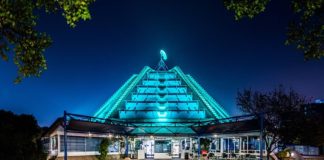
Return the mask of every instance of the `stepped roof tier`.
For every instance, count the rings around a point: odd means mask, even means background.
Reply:
[[[94,115],[94,117],[106,119],[120,120],[141,126],[132,131],[133,134],[146,133],[195,133],[189,126],[193,123],[196,123],[201,121],[222,119],[230,117],[224,108],[211,97],[192,76],[183,73],[183,71],[177,66],[170,69],[165,65],[166,56],[162,57],[156,69],[146,66],[143,68],[139,74],[132,75],[99,109]]]

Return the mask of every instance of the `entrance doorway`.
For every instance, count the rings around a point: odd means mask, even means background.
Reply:
[[[154,140],[144,140],[143,143],[144,148],[145,158],[154,158]]]

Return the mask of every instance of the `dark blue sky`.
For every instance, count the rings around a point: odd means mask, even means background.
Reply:
[[[91,6],[92,20],[79,23],[77,27],[73,29],[68,27],[63,17],[58,14],[40,16],[39,25],[40,30],[48,33],[52,36],[54,43],[45,53],[48,63],[48,70],[39,78],[33,78],[25,79],[21,84],[15,85],[12,82],[16,75],[16,67],[11,63],[0,61],[0,109],[12,110],[17,113],[26,113],[36,115],[40,125],[49,125],[66,110],[73,113],[92,115],[133,73],[137,73],[146,65],[155,67],[159,59],[159,50],[163,48],[168,53],[169,59],[167,63],[170,67],[177,65],[181,67],[185,73],[189,73],[232,115],[240,114],[235,104],[235,98],[238,90],[251,87],[258,90],[269,90],[280,84],[290,87],[307,96],[317,98],[324,98],[324,60],[304,62],[302,53],[289,46],[284,46],[286,27],[291,16],[288,2],[275,1],[271,2],[266,11],[252,20],[235,21],[232,14],[225,9],[221,1],[211,0],[196,1],[182,0],[122,0],[114,1],[98,0]]]

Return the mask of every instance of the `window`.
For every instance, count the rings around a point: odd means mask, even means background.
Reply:
[[[50,150],[50,139],[47,137],[46,137],[41,140],[44,152],[45,151],[46,152]]]
[[[248,146],[247,141],[247,137],[242,137],[241,140],[241,152],[246,153],[247,153],[247,148]]]
[[[85,150],[86,142],[85,137],[69,136],[67,136],[67,151],[74,152],[72,151],[76,152],[74,151],[80,151],[84,152]],[[64,150],[64,137],[62,134],[60,137],[60,151],[63,152]]]
[[[167,140],[161,140],[159,141],[155,141],[154,149],[155,153],[171,153],[171,141],[169,140],[165,141]]]
[[[251,150],[254,150],[255,151],[260,149],[259,145],[260,146],[259,142],[260,143],[259,137],[255,136],[250,136],[252,137],[248,137],[248,150],[252,152],[254,152]]]
[[[239,139],[237,138],[224,138],[223,141],[223,151],[226,153],[238,153],[239,151]]]
[[[135,151],[137,151],[141,149],[142,144],[143,144],[141,140],[135,140]]]
[[[52,137],[51,138],[51,149],[53,150],[57,150],[58,148],[58,136],[56,135]]]
[[[102,138],[90,137],[88,138],[86,138],[86,151],[99,151],[99,148]]]
[[[229,143],[228,138],[224,138],[223,141],[223,152],[228,153],[228,149]]]
[[[182,141],[182,150],[190,150],[190,139],[186,139]]]
[[[112,152],[119,152],[119,141],[117,141],[115,142],[108,147],[108,151],[111,153]]]
[[[220,138],[217,138],[213,140],[211,144],[211,149],[217,151],[215,152],[220,152],[220,147],[221,149],[220,145],[221,147]]]

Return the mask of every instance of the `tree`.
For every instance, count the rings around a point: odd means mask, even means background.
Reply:
[[[324,146],[324,116],[323,118],[324,112],[324,104],[318,104],[312,103],[304,106],[301,110],[302,114],[298,114],[298,118],[300,122],[301,120],[304,125],[302,127],[303,129],[298,130],[297,134],[297,138],[293,139],[289,139],[291,140],[286,142],[289,143],[297,144],[301,145],[320,146]],[[297,122],[296,125],[298,125]]]
[[[108,151],[108,147],[114,143],[116,143],[114,142],[118,139],[112,138],[106,138],[102,139],[102,140],[99,147],[99,151],[100,155],[97,156],[98,160],[105,160],[107,159]]]
[[[324,56],[324,10],[323,6],[324,4],[324,0],[290,0],[292,9],[296,17],[289,22],[287,33],[286,45],[293,45],[304,53],[304,57],[306,60],[313,59],[319,59]],[[247,17],[251,19],[258,15],[266,10],[266,7],[271,0],[224,0],[224,4],[227,9],[234,12],[235,17],[236,21]]]
[[[260,116],[260,113],[264,113],[264,132],[263,139],[265,142],[268,159],[270,154],[276,148],[276,144],[283,141],[297,138],[295,134],[300,130],[303,126],[300,121],[300,115],[302,115],[301,109],[304,104],[308,103],[307,99],[291,89],[287,91],[285,89],[282,85],[272,91],[268,92],[253,91],[250,89],[239,92],[237,98],[237,103],[241,110],[244,112],[252,114],[256,116]]]
[[[46,159],[46,155],[43,151],[42,146],[40,142],[41,133],[41,129],[38,125],[36,119],[31,115],[26,115],[24,114],[20,115],[16,115],[8,111],[0,110],[0,159],[11,160],[23,159],[26,160],[35,160],[35,159],[39,160]]]
[[[14,63],[18,66],[18,75],[14,82],[19,83],[23,78],[33,76],[40,76],[47,67],[46,60],[43,53],[52,43],[51,37],[45,33],[37,30],[36,28],[37,22],[37,17],[36,13],[40,13],[44,11],[47,13],[55,13],[60,12],[66,18],[67,24],[73,28],[79,20],[86,20],[91,18],[88,7],[94,0],[0,0],[0,55],[4,61],[8,61],[12,54]]]
[[[207,138],[200,138],[200,143],[202,150],[204,150],[209,151],[211,140]]]

